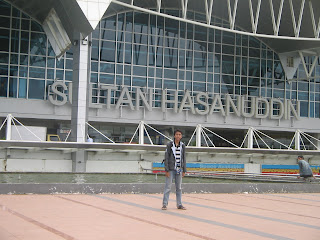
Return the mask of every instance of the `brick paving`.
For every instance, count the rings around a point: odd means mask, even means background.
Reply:
[[[90,195],[79,194],[69,195],[64,194],[44,195],[0,195],[0,240],[44,240],[77,239],[81,240],[116,239],[162,240],[179,239],[243,239],[247,240],[254,239],[319,239],[320,233],[320,193],[304,193],[302,194],[184,194],[182,198],[187,211],[178,210],[175,205],[175,196],[171,193],[168,211],[161,210],[162,194],[112,194]]]

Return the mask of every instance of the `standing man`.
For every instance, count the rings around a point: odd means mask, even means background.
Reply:
[[[186,176],[185,175],[186,169],[186,161],[185,144],[179,140],[183,139],[182,138],[182,132],[179,130],[174,130],[174,140],[168,143],[166,149],[164,162],[165,164],[165,171],[166,181],[164,190],[163,203],[162,210],[167,210],[167,207],[173,179],[175,179],[176,193],[176,198],[177,208],[183,210],[187,210],[182,204],[182,190],[181,186],[182,182],[182,177]]]
[[[298,156],[299,173],[298,180],[301,177],[305,178],[303,179],[305,180],[310,177],[316,178],[313,175],[312,170],[308,162],[305,161],[303,156]]]

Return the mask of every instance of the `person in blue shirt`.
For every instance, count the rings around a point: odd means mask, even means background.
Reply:
[[[312,170],[308,162],[305,161],[303,156],[298,156],[298,162],[299,170],[299,174],[298,179],[302,177],[306,181],[308,178],[313,177],[315,180],[315,177],[313,175]]]

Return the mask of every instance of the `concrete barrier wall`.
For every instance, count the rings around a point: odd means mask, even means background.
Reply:
[[[55,150],[36,150],[30,151],[22,149],[10,149],[9,153],[3,153],[7,150],[1,150],[0,157],[0,172],[72,172],[72,166],[71,153],[67,151]],[[117,173],[123,172],[132,173],[150,172],[153,166],[153,162],[162,162],[164,155],[162,152],[146,152],[142,153],[129,151],[127,152],[113,152],[99,153],[89,152],[86,167],[86,172],[94,172]],[[188,163],[200,163],[204,164],[208,163],[231,164],[244,164],[244,172],[256,173],[260,173],[264,164],[273,165],[288,165],[297,166],[296,156],[282,156],[258,155],[236,154],[238,155],[220,153],[216,154],[206,153],[188,153],[187,156]],[[311,165],[320,166],[320,156],[312,156],[308,159]]]

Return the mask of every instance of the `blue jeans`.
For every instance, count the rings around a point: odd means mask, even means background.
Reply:
[[[175,170],[173,171],[169,171],[170,175],[169,177],[166,177],[163,200],[163,206],[167,206],[168,205],[169,197],[171,190],[173,179],[175,179],[176,193],[176,197],[177,207],[183,204],[182,203],[181,197],[182,199],[182,190],[181,186],[182,182],[182,173],[178,174],[177,175]]]

